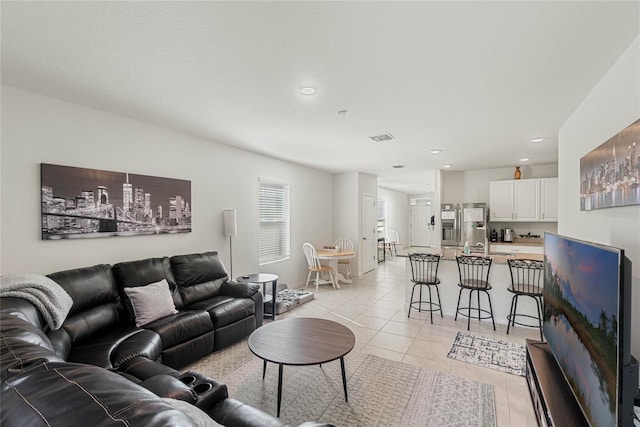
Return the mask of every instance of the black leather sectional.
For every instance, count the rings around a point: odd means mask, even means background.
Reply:
[[[0,416],[0,426],[74,425],[181,426],[194,425],[194,416],[187,414],[191,408],[198,408],[212,420],[227,426],[282,426],[277,418],[228,397],[226,385],[195,372],[181,372],[177,370],[198,359],[245,337],[263,323],[263,300],[258,285],[231,282],[216,252],[147,259],[110,265],[105,264],[54,273],[48,276],[62,287],[72,298],[73,304],[61,328],[52,331],[34,305],[21,298],[0,298],[0,375],[2,382]],[[135,309],[125,289],[144,286],[166,279],[176,312],[139,326],[135,322]],[[186,408],[176,407],[175,402],[188,404]]]

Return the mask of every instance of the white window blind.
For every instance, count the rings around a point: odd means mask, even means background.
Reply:
[[[259,182],[259,264],[261,265],[290,258],[290,187],[289,185],[261,179]]]

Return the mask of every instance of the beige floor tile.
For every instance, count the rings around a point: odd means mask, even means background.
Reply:
[[[373,306],[367,310],[362,314],[364,315],[374,317],[382,318],[383,319],[390,320],[396,314],[397,310],[382,308],[373,307]]]
[[[396,352],[391,350],[377,347],[369,345],[363,346],[362,352],[370,354],[392,360],[397,361],[402,361],[404,354],[400,352]]]
[[[376,302],[371,306],[374,308],[380,308],[392,310],[395,312],[402,308],[404,304],[404,301],[400,301],[388,300],[380,299],[380,300]]]
[[[386,319],[378,317],[373,317],[366,315],[360,315],[353,320],[353,323],[357,325],[365,328],[372,329],[378,331],[386,325],[389,321]]]
[[[414,356],[435,359],[445,360],[449,359],[447,355],[451,348],[452,344],[452,340],[445,338],[440,338],[429,340],[424,340],[416,338],[413,342],[410,348],[408,349],[407,354]]]
[[[384,332],[380,332],[370,340],[369,345],[390,350],[397,352],[406,353],[414,340],[411,338],[389,333]]]
[[[401,322],[390,320],[382,327],[381,331],[413,338],[418,334],[423,325],[416,323]]]
[[[356,338],[356,345],[360,344],[364,345],[368,344],[373,337],[377,334],[377,331],[371,330],[371,329],[354,326],[349,326]]]

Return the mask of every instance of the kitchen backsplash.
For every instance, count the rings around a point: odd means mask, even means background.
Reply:
[[[489,222],[489,231],[495,228],[499,239],[500,235],[500,229],[505,228],[512,228],[515,232],[516,239],[515,242],[528,242],[543,241],[545,231],[546,232],[557,233],[557,223],[531,222]]]

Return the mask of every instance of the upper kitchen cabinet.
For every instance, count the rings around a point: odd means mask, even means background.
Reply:
[[[496,222],[505,221],[512,221],[525,222],[540,221],[540,179],[523,179],[518,180],[494,181],[490,182],[490,221]]]
[[[540,180],[540,201],[541,209],[540,220],[548,222],[558,222],[558,178],[544,178]]]

